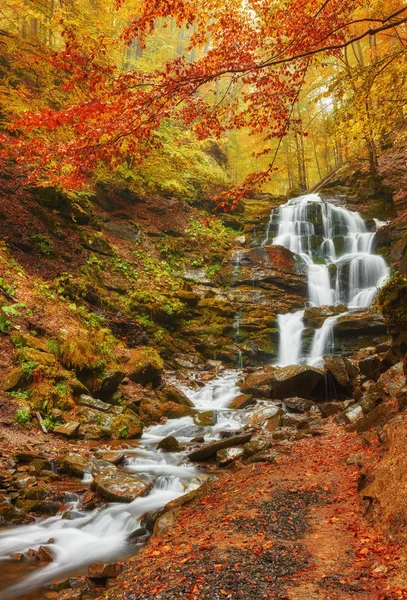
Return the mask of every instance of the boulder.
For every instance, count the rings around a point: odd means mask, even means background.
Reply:
[[[272,445],[273,441],[265,437],[258,436],[254,436],[251,440],[244,445],[244,453],[246,457],[250,457],[266,450]]]
[[[54,558],[51,551],[50,550],[47,546],[40,546],[37,551],[37,558],[39,561],[49,563],[54,561]]]
[[[196,425],[204,427],[214,426],[217,422],[217,413],[214,411],[208,410],[210,411],[205,411],[197,413],[194,417],[194,421]]]
[[[27,379],[26,375],[21,367],[15,367],[4,377],[2,386],[5,391],[11,391],[23,387],[27,383]]]
[[[83,455],[74,453],[70,453],[58,459],[58,463],[64,471],[74,476],[82,478],[89,464],[89,459]]]
[[[192,461],[203,461],[208,460],[216,455],[218,451],[223,449],[242,445],[250,441],[250,440],[254,432],[250,431],[224,439],[215,441],[201,447],[188,454],[188,459]]]
[[[284,406],[289,412],[301,414],[302,413],[308,412],[315,406],[313,402],[309,400],[302,398],[296,397],[288,398],[284,399]]]
[[[241,387],[242,392],[249,393],[265,398],[282,399],[294,397],[299,390],[304,398],[311,399],[315,398],[316,388],[324,380],[324,372],[320,369],[306,365],[293,365],[285,367],[279,368],[268,367],[250,374],[243,383]]]
[[[381,314],[367,311],[365,312],[351,312],[338,318],[335,328],[335,335],[339,337],[344,336],[355,336],[363,333],[379,335],[386,334],[386,327],[384,319]]]
[[[181,418],[187,416],[193,416],[196,414],[196,410],[192,408],[173,402],[165,402],[161,407],[161,414],[169,419],[176,419]]]
[[[121,574],[122,570],[122,565],[119,563],[109,563],[97,562],[95,563],[91,563],[88,567],[88,575],[90,578],[101,579],[110,578],[114,578]]]
[[[359,361],[359,369],[360,373],[366,377],[367,379],[376,381],[380,377],[381,367],[381,362],[380,358],[376,355],[372,355],[363,359]]]
[[[80,241],[83,247],[96,253],[108,256],[112,256],[114,253],[111,247],[104,237],[99,233],[95,233],[82,229],[80,232]]]
[[[133,382],[145,385],[149,383],[158,384],[164,367],[163,361],[157,351],[153,348],[144,346],[133,349],[130,350],[130,357],[126,367],[128,376]]]
[[[79,431],[80,426],[80,422],[69,422],[65,424],[58,426],[54,428],[53,433],[56,434],[62,435],[65,437],[71,438],[76,437]]]
[[[340,357],[331,357],[327,356],[323,358],[325,362],[324,366],[327,373],[329,373],[334,384],[333,389],[329,391],[332,399],[335,399],[342,395],[351,396],[356,382],[357,370],[348,358]]]
[[[284,414],[284,411],[280,408],[276,406],[263,406],[257,408],[254,410],[250,419],[250,425],[253,427],[260,428],[264,429],[268,431],[273,431],[278,428],[280,424],[282,415]]]
[[[96,399],[90,396],[82,393],[77,402],[77,404],[100,411],[105,412],[109,412],[111,409],[111,405],[102,401],[103,400]]]
[[[158,443],[157,448],[158,449],[164,450],[166,452],[181,452],[184,448],[178,441],[174,436],[166,436],[168,437],[164,438]]]
[[[96,460],[92,466],[92,473],[94,478],[91,484],[91,489],[97,493],[108,502],[121,502],[128,503],[134,501],[137,497],[144,496],[151,489],[151,485],[142,479],[137,475],[126,473],[118,469],[112,464],[107,461],[101,460]]]
[[[360,404],[357,403],[350,406],[337,416],[337,421],[342,424],[353,424],[359,419],[363,417],[363,410]]]
[[[325,320],[329,317],[337,315],[346,311],[347,309],[345,305],[338,305],[336,306],[327,306],[309,307],[305,309],[304,314],[303,321],[305,327],[310,327],[316,329],[320,328],[323,324]]]
[[[272,394],[272,390],[273,376],[276,369],[273,367],[264,367],[264,368],[249,374],[241,385],[241,390],[243,394],[266,398],[270,398]]]
[[[189,407],[194,407],[193,402],[187,397],[185,393],[175,386],[173,385],[168,384],[161,386],[155,392],[157,398],[163,402],[173,402]]]
[[[217,462],[220,467],[224,467],[229,465],[233,462],[243,458],[245,454],[244,450],[242,446],[235,447],[231,447],[222,449],[217,452],[216,457]]]
[[[390,420],[396,413],[396,409],[388,403],[382,403],[377,406],[372,410],[361,418],[357,420],[354,424],[355,429],[360,433],[365,432],[374,427],[382,426]]]
[[[107,373],[104,377],[102,381],[98,395],[102,400],[107,400],[112,397],[117,390],[121,382],[125,376],[124,372],[120,370],[115,370]]]
[[[227,408],[232,409],[243,409],[255,404],[257,402],[253,398],[251,394],[241,394],[235,398],[230,403],[227,407]]]

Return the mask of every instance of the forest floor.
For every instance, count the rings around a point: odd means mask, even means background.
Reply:
[[[190,599],[203,600],[252,600],[266,598],[290,600],[329,599],[387,600],[407,597],[407,592],[396,585],[399,565],[398,548],[385,542],[365,518],[358,491],[360,476],[360,454],[370,454],[357,437],[332,424],[326,424],[320,436],[299,441],[272,464],[257,464],[237,470],[213,483],[210,489],[189,505],[182,508],[168,526],[152,537],[148,545],[128,563],[124,572],[108,595],[110,600]]]

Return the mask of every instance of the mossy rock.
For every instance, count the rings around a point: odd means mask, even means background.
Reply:
[[[130,350],[130,359],[126,365],[127,375],[133,382],[145,385],[149,383],[157,384],[159,380],[164,367],[164,363],[158,352],[153,347],[142,346],[141,347]]]
[[[170,385],[165,385],[156,390],[156,395],[160,401],[165,402],[175,402],[182,405],[193,408],[194,406],[193,402],[180,390],[176,386]]]
[[[181,452],[184,448],[178,441],[174,436],[168,436],[160,441],[157,446],[157,449],[160,449],[165,451],[166,452]]]
[[[80,241],[83,247],[96,253],[108,256],[114,255],[113,249],[102,235],[91,232],[84,230],[80,230]]]
[[[10,391],[22,388],[26,385],[27,381],[27,377],[25,371],[20,367],[15,367],[7,374],[3,380],[3,389],[6,391]]]
[[[194,421],[196,425],[205,427],[214,426],[217,422],[217,413],[214,411],[208,410],[210,411],[206,411],[200,412],[194,416]]]
[[[56,364],[56,359],[54,355],[48,352],[41,351],[36,349],[27,347],[22,349],[19,353],[19,357],[20,361],[25,362],[35,363],[42,366],[52,366]]]
[[[132,439],[141,437],[143,430],[143,426],[139,418],[134,414],[129,412],[124,414],[114,417],[111,424],[112,438],[117,439]]]

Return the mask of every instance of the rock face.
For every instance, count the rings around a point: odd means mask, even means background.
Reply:
[[[62,457],[60,461],[61,466],[63,470],[72,475],[83,478],[86,468],[88,467],[89,461],[86,457],[79,454],[70,453]]]
[[[291,251],[281,246],[261,246],[245,250],[233,251],[224,261],[224,267],[220,275],[223,284],[235,286],[250,285],[254,284],[267,289],[278,288],[303,297],[307,296],[307,284],[305,268],[303,262]]]
[[[273,399],[280,399],[291,398],[300,393],[305,399],[313,399],[320,394],[316,387],[324,380],[324,371],[316,368],[304,365],[294,365],[281,368],[266,368],[249,375],[243,383],[241,387],[242,392],[252,394],[259,397]]]

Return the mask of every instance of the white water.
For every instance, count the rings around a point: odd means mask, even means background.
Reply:
[[[153,483],[153,487],[147,496],[138,498],[129,504],[111,504],[91,512],[78,512],[79,502],[71,503],[71,519],[65,519],[60,515],[31,524],[4,531],[0,535],[0,560],[7,561],[16,552],[25,553],[29,548],[37,549],[42,545],[47,547],[54,555],[54,562],[33,572],[27,578],[0,595],[4,599],[15,596],[62,578],[66,573],[76,573],[91,562],[115,560],[135,548],[127,540],[129,535],[140,527],[141,518],[145,513],[157,510],[172,500],[198,487],[207,477],[204,472],[193,467],[186,459],[187,452],[165,453],[156,449],[157,442],[169,435],[175,435],[181,444],[201,434],[207,440],[219,438],[220,431],[235,431],[241,429],[246,415],[245,411],[233,411],[225,408],[239,393],[236,383],[239,371],[222,375],[197,391],[183,388],[199,411],[214,410],[217,415],[217,423],[210,427],[197,427],[191,417],[168,421],[164,424],[150,427],[141,438],[139,447],[124,451],[126,455],[125,472],[141,474],[144,478]],[[53,543],[48,543],[52,537]]]
[[[271,213],[263,245],[269,244],[273,226],[276,234],[272,241],[272,245],[282,245],[301,257],[307,267],[309,302],[311,306],[332,306],[344,303],[351,310],[359,310],[368,308],[374,300],[377,292],[389,275],[389,269],[384,258],[373,253],[374,238],[376,231],[368,231],[365,223],[359,213],[350,211],[323,200],[316,194],[309,194],[292,200]],[[320,330],[316,331],[309,357],[302,355],[303,310],[284,315],[279,315],[280,343],[278,364],[282,366],[304,362],[311,364],[319,364],[324,354],[334,349],[334,328],[339,316],[328,318]],[[376,229],[383,225],[383,222],[375,221]]]

